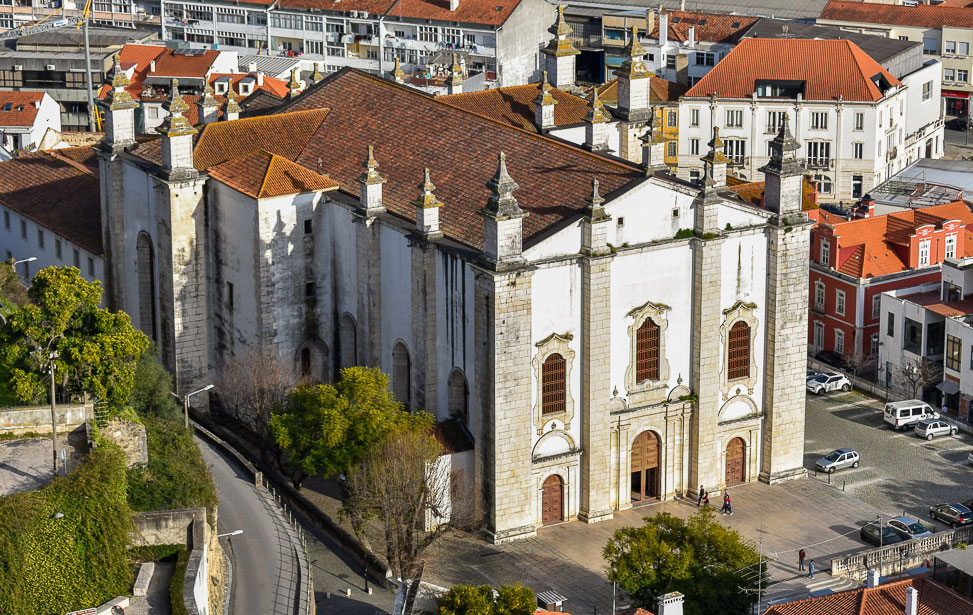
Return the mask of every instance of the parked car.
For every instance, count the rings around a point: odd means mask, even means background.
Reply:
[[[934,520],[949,524],[955,527],[961,525],[965,525],[973,522],[973,512],[967,507],[961,504],[941,504],[930,507],[930,517]]]
[[[834,472],[835,470],[847,467],[857,468],[860,463],[860,456],[858,452],[849,448],[840,448],[832,451],[825,456],[816,461],[815,465],[818,470],[829,474]]]
[[[823,374],[823,372],[815,371],[817,370],[807,369],[806,381],[807,380],[808,381],[815,377]]]
[[[971,130],[971,124],[968,118],[961,117],[957,117],[946,121],[945,126],[947,129],[960,131]]]
[[[836,352],[828,350],[822,350],[815,355],[816,359],[824,362],[841,369],[849,369],[849,362],[845,356]]]
[[[903,540],[908,540],[931,535],[934,533],[920,523],[917,519],[906,516],[901,516],[888,520],[888,527],[892,528]]]
[[[860,538],[864,541],[872,544],[876,546],[886,546],[904,541],[891,527],[885,526],[880,526],[878,522],[870,522],[862,527],[860,531]]]
[[[851,391],[851,383],[844,375],[837,373],[821,374],[813,378],[806,381],[806,389],[810,392],[819,395],[836,390],[847,391]]]
[[[914,431],[917,436],[930,440],[937,436],[946,435],[955,435],[957,432],[957,427],[950,424],[940,419],[928,419],[919,422]]]
[[[913,426],[923,420],[930,419],[939,419],[940,415],[931,406],[920,400],[914,399],[887,403],[884,412],[884,421],[892,425],[892,427],[898,430]]]

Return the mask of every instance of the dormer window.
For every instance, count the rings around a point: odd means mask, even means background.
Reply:
[[[805,81],[801,80],[771,80],[757,79],[755,85],[755,92],[758,97],[791,98],[796,99],[799,94],[803,96],[805,91]]]
[[[245,81],[241,81],[239,85],[240,95],[243,96],[247,96],[251,94],[253,90],[253,82],[249,80]]]
[[[228,86],[227,81],[223,80],[219,80],[215,82],[214,91],[215,89],[215,94],[220,95],[225,95],[228,90]]]

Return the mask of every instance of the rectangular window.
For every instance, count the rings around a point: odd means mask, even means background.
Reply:
[[[459,29],[451,28],[443,28],[442,41],[443,43],[452,45],[456,46],[460,45],[461,37],[461,32]]]
[[[304,40],[304,46],[305,52],[308,53],[322,55],[324,52],[325,45],[322,41],[308,40]]]
[[[43,250],[45,246],[45,240],[44,233],[42,229],[38,228],[37,231],[37,241],[39,249]]]
[[[877,293],[872,297],[872,311],[871,315],[873,319],[879,318],[880,314],[881,294]]]
[[[934,38],[923,38],[923,54],[938,55],[939,51],[939,40]]]
[[[957,42],[957,46],[956,53],[958,55],[965,56],[969,55],[970,42]]]
[[[956,235],[948,235],[945,240],[945,258],[956,258]]]
[[[21,219],[20,224],[21,237],[23,240],[27,240],[27,226],[26,221],[22,220]]]
[[[960,371],[961,367],[962,345],[961,339],[947,334],[946,339],[945,364],[946,368],[956,371]]]
[[[315,285],[312,281],[305,284],[305,297],[309,298],[314,296],[315,292]]]
[[[73,262],[72,260],[74,267],[81,269],[80,268],[80,255],[78,250],[77,249],[73,249]]]
[[[919,242],[919,247],[918,264],[921,268],[921,266],[928,266],[930,263],[930,240],[924,240]]]
[[[955,77],[955,70],[951,68],[943,68],[944,81],[950,82],[954,81]]]
[[[957,74],[956,78],[957,82],[966,83],[968,80],[969,73],[968,70],[957,69]]]
[[[746,155],[746,141],[741,139],[726,139],[724,142],[724,153],[733,163],[740,164],[744,162]]]
[[[55,255],[58,260],[62,260],[62,242],[60,238],[55,238]]]
[[[95,262],[93,257],[88,257],[87,262],[88,274],[93,277],[95,274]]]
[[[419,40],[426,42],[437,42],[438,38],[438,28],[434,26],[425,26],[419,25]]]
[[[863,194],[863,175],[852,175],[852,194],[853,198],[860,198]]]
[[[887,322],[887,336],[894,337],[894,332],[895,328],[894,324],[895,320],[895,315],[893,312],[889,312]]]
[[[234,307],[234,288],[232,283],[227,282],[227,286],[226,305],[229,310],[232,310]]]
[[[666,69],[676,69],[676,54],[671,54],[666,56]]]
[[[699,125],[699,109],[690,109],[690,119],[691,117],[690,125],[695,127]]]
[[[3,217],[4,225],[5,229],[8,230],[10,229],[10,212],[5,210],[3,213]]]
[[[932,81],[924,83],[922,87],[922,100],[924,101],[930,99],[932,94],[932,88],[933,84]]]
[[[854,121],[854,130],[859,131],[864,130],[864,112],[855,112]]]
[[[879,342],[879,338],[878,334],[874,334],[870,336],[870,343],[869,358],[873,360],[877,358],[878,352]]]
[[[807,148],[806,152],[807,158],[807,164],[811,166],[828,166],[830,159],[830,142],[812,141],[807,143]]]
[[[677,141],[669,141],[667,144],[667,156],[671,157],[675,157],[677,154]]]
[[[814,347],[818,349],[823,349],[824,345],[824,324],[820,322],[814,322]]]
[[[775,134],[779,131],[784,119],[788,114],[784,111],[768,111],[767,116],[767,121],[766,132]]]
[[[844,346],[845,336],[844,331],[839,329],[835,329],[834,336],[834,351],[839,354],[844,354]]]
[[[726,127],[743,127],[743,110],[726,110]]]
[[[699,138],[689,138],[690,152],[691,155],[699,155]]]
[[[667,127],[673,127],[677,126],[677,111],[667,111]]]
[[[811,129],[820,130],[826,130],[828,127],[828,112],[811,112]]]
[[[853,145],[853,159],[863,159],[863,142],[854,142]]]
[[[956,54],[956,41],[945,41],[944,46],[944,53],[949,54]]]
[[[840,290],[836,290],[835,296],[836,300],[835,311],[837,315],[844,316],[845,314],[845,307],[846,295],[844,291]]]
[[[921,323],[905,317],[904,322],[904,342],[903,349],[914,354],[921,354],[922,344],[922,338],[923,332]]]
[[[825,304],[826,300],[826,289],[824,284],[820,282],[815,282],[815,289],[814,298],[815,308],[819,310],[825,310],[826,306]]]
[[[830,266],[830,242],[826,240],[822,240],[820,244],[820,248],[819,263],[825,265]]]
[[[312,219],[305,219],[304,222],[304,233],[307,234],[312,234],[313,232],[313,223]]]

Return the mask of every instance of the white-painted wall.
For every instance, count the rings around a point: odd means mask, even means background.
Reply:
[[[44,91],[41,96],[34,121],[31,126],[3,126],[3,112],[0,110],[0,146],[12,151],[19,149],[36,149],[40,144],[42,139],[48,128],[60,131],[61,125],[60,104]]]
[[[23,278],[29,280],[41,269],[52,266],[77,266],[86,280],[104,282],[104,263],[101,255],[96,255],[63,237],[8,208],[0,204],[0,217],[3,221],[0,225],[0,258],[20,260],[36,257],[36,261],[16,265],[17,273]],[[38,230],[44,234],[43,249],[38,242]],[[25,226],[26,238],[22,236],[22,222]],[[60,257],[57,253],[58,241],[61,246]]]

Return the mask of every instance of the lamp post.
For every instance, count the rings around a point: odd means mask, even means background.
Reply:
[[[50,376],[50,401],[52,432],[52,442],[53,470],[55,478],[58,474],[58,463],[56,410],[55,389],[55,379],[56,361],[58,354],[56,350],[49,351],[46,358],[44,357],[41,350],[37,348],[36,355],[38,359],[42,364],[46,361],[46,366]]]
[[[28,280],[29,276],[29,271],[26,265],[28,263],[36,261],[38,257],[31,257],[19,260],[15,260],[12,265],[16,274],[16,266],[19,264],[25,264],[25,272],[24,281]]]
[[[189,404],[189,400],[191,396],[213,389],[215,385],[210,384],[200,389],[187,394],[185,396],[181,397],[175,393],[170,394],[183,401],[185,426],[188,430],[189,425],[188,412]]]
[[[242,529],[237,529],[226,533],[220,534],[217,535],[217,538],[228,537],[230,537],[242,534],[245,531]]]

